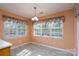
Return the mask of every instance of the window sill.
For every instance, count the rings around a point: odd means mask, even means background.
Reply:
[[[17,38],[26,37],[26,35],[22,35],[24,36],[7,36],[3,38],[6,39],[8,40]]]
[[[58,40],[63,40],[63,36],[61,39],[60,37],[48,36],[44,35],[46,36],[36,35],[35,35],[33,36],[39,37],[43,37],[52,38]]]

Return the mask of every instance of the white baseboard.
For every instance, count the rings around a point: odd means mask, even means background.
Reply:
[[[30,43],[39,45],[47,47],[52,48],[63,51],[71,53],[75,56],[75,53],[72,51],[67,50],[62,48],[58,48],[53,46],[46,45],[34,42],[30,42]]]
[[[26,44],[29,44],[30,42],[29,43],[25,43],[12,47],[10,48],[13,49],[19,47]]]

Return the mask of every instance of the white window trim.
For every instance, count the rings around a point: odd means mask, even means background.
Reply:
[[[59,39],[63,40],[63,37],[59,37],[51,36],[47,36],[37,35],[33,35],[37,37],[41,37],[46,38],[44,37],[55,39]]]
[[[60,39],[63,40],[64,37],[64,23],[62,23],[62,25],[63,27],[62,27],[62,33],[61,34],[62,34],[62,37],[51,36],[51,29],[50,29],[50,33],[49,36],[46,36],[46,35],[42,36],[42,31],[41,31],[41,35],[36,35],[36,34],[33,34],[33,36],[37,36],[37,37],[49,37],[49,38],[59,39],[60,40]],[[34,31],[34,33],[35,33],[34,28],[33,31]],[[42,26],[42,24],[41,25]],[[50,27],[50,28],[52,28]]]
[[[15,35],[12,36],[10,34],[9,35],[7,35],[4,33],[4,39],[8,38],[9,40],[10,38],[25,37],[27,35],[27,31],[26,30],[27,30],[27,27],[29,27],[27,26],[27,23],[23,22],[24,25],[25,25],[25,31],[24,31],[25,33],[23,35],[18,35],[18,33]],[[5,26],[5,22],[4,22],[4,26]],[[7,18],[11,20],[10,18]],[[4,19],[5,20],[5,19]],[[12,20],[13,20],[13,19]],[[7,20],[6,20],[7,21]],[[5,28],[4,28],[5,29]],[[5,32],[5,31],[4,32]]]

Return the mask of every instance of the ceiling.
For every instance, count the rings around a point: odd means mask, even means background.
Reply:
[[[35,9],[34,11],[33,7],[37,7],[37,15],[38,17],[48,15],[52,13],[55,13],[63,11],[70,9],[74,7],[74,3],[0,3],[0,9],[2,9],[6,10],[10,12],[12,12],[18,15],[30,18],[34,16],[35,12]]]

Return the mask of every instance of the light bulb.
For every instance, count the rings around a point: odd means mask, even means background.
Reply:
[[[34,19],[37,21],[38,21],[38,19],[35,15]]]
[[[36,16],[32,18],[32,21],[34,21],[34,20],[38,21],[38,18]]]
[[[32,18],[32,21],[34,21],[34,18]]]

